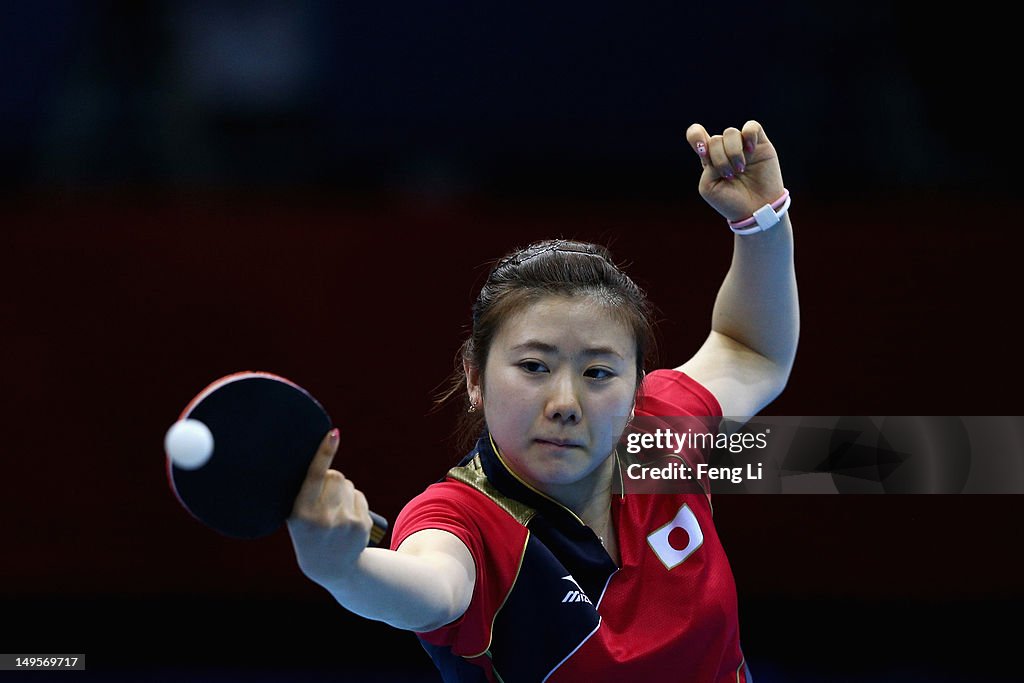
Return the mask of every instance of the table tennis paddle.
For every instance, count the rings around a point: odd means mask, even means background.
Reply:
[[[290,514],[311,462],[332,423],[326,411],[312,395],[291,381],[268,372],[240,372],[217,379],[193,398],[169,432],[166,440],[168,481],[179,502],[199,521],[228,537],[253,539],[269,535],[282,526]],[[376,546],[386,534],[388,523],[382,516],[370,512],[373,523],[369,543]]]

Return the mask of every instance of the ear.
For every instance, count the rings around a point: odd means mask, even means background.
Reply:
[[[466,378],[467,393],[469,397],[470,403],[478,408],[482,408],[483,402],[483,390],[481,373],[478,368],[467,359],[463,359],[463,366]]]
[[[641,387],[646,376],[646,372],[641,370],[641,375],[640,382],[636,388],[636,390],[634,393],[634,398],[630,413],[629,420],[627,421],[631,422],[635,417],[635,410],[638,397],[640,393]]]

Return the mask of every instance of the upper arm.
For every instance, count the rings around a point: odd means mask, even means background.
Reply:
[[[691,359],[675,369],[685,373],[709,390],[719,402],[724,417],[744,423],[756,414],[779,395],[786,384],[788,369],[780,366],[746,346],[723,334],[712,331],[703,345]]]
[[[450,593],[451,612],[443,618],[441,623],[426,625],[418,631],[427,632],[437,629],[461,617],[469,607],[476,583],[476,564],[466,544],[451,532],[438,529],[423,529],[412,534],[402,541],[396,552],[415,556],[431,564],[438,585]]]

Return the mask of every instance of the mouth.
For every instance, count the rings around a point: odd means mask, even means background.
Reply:
[[[573,442],[554,439],[536,439],[535,441],[540,444],[560,448],[583,448],[580,444]]]

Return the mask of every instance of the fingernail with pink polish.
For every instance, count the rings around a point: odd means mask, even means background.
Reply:
[[[697,152],[700,157],[706,156],[707,151],[704,143],[699,141],[696,145]]]
[[[737,172],[741,174],[744,173],[745,169],[745,165],[741,162],[737,164]]]

